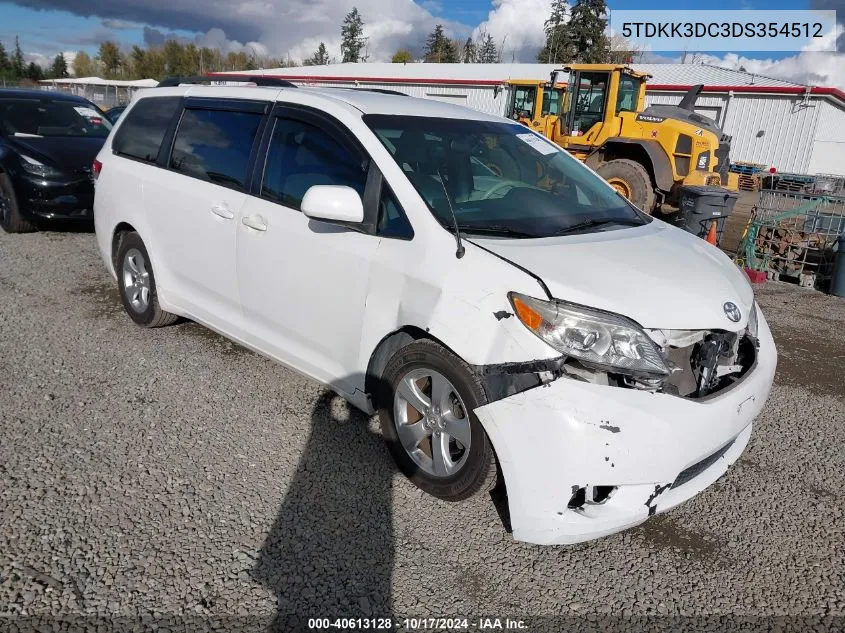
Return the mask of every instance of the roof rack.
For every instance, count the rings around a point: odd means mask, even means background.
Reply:
[[[257,86],[268,87],[281,87],[294,88],[298,86],[289,81],[275,78],[257,75],[220,75],[218,76],[189,76],[185,77],[173,76],[163,79],[158,85],[158,87],[172,87],[184,84],[199,84],[209,82],[224,82],[228,81],[239,82],[252,83]]]

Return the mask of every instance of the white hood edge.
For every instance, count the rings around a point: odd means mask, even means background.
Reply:
[[[676,330],[718,329],[738,332],[746,327],[754,299],[750,284],[744,274],[721,250],[690,234],[655,219],[646,226],[543,239],[496,239],[472,237],[468,240],[528,270],[544,281],[554,298],[620,314],[636,321],[645,328]],[[730,320],[724,307],[729,301],[739,307],[741,316],[737,323]]]

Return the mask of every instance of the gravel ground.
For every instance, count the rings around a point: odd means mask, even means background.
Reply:
[[[766,283],[757,293],[779,344],[780,365],[775,388],[744,456],[723,479],[695,499],[637,529],[578,546],[540,547],[513,542],[489,497],[453,505],[424,496],[396,472],[374,422],[355,412],[320,386],[189,322],[158,330],[137,329],[124,314],[114,287],[96,253],[93,234],[40,233],[0,239],[0,631],[43,618],[75,616],[88,627],[107,618],[169,617],[176,623],[208,618],[227,628],[270,625],[277,613],[362,616],[610,615],[623,617],[658,614],[709,618],[792,616],[828,616],[833,627],[845,627],[845,379],[845,301],[785,284]],[[288,630],[305,629],[305,624],[280,624]]]

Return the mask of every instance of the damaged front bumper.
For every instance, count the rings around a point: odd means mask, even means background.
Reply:
[[[760,413],[772,385],[776,364],[776,352],[771,333],[761,314],[759,326],[759,350],[755,366],[731,387],[702,399],[689,399],[669,394],[606,386],[564,378],[482,406],[475,410],[495,448],[506,483],[511,524],[515,539],[538,544],[570,544],[605,536],[639,524],[654,514],[664,512],[692,497],[717,480],[741,454],[750,439],[753,419]],[[593,491],[601,491],[599,503],[593,500]]]

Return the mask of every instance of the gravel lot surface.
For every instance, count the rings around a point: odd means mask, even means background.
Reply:
[[[766,283],[757,293],[780,347],[778,381],[744,456],[723,479],[690,502],[631,531],[578,546],[540,547],[513,542],[489,497],[453,505],[424,496],[396,472],[375,424],[319,386],[190,322],[156,330],[138,329],[124,314],[112,280],[107,276],[90,233],[44,233],[0,237],[0,631],[26,624],[32,616],[132,617],[167,614],[179,622],[210,615],[227,628],[270,625],[278,612],[314,616],[445,616],[530,615],[837,616],[832,625],[845,626],[845,300],[784,284]]]

